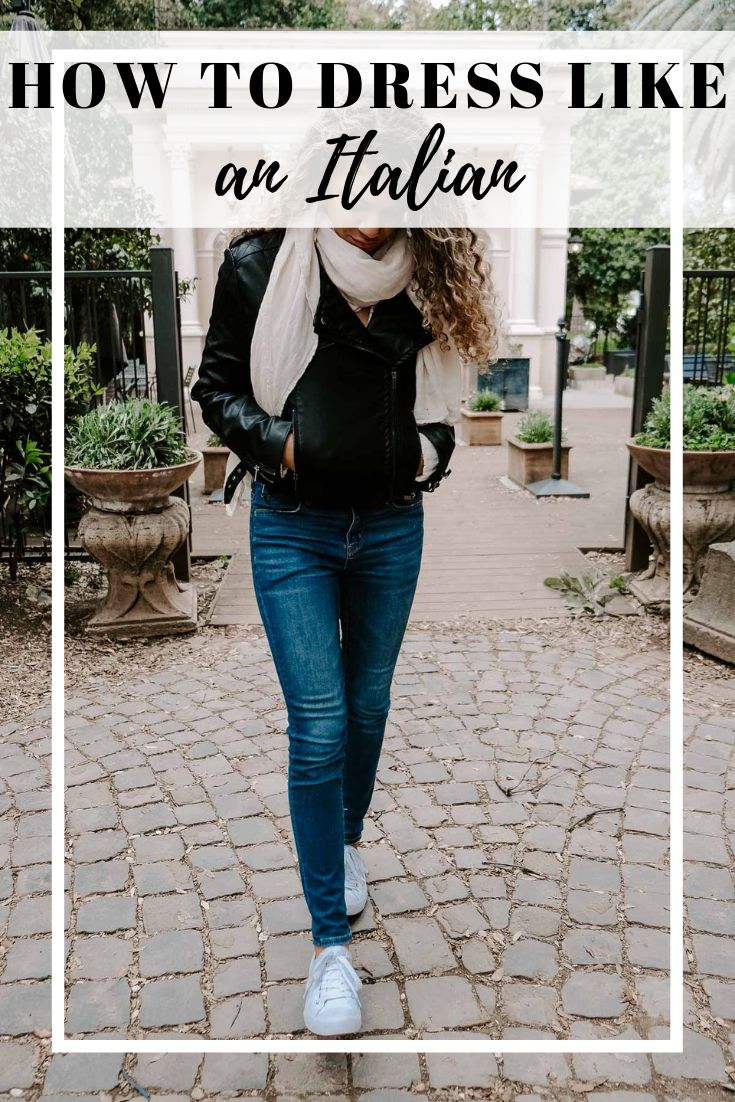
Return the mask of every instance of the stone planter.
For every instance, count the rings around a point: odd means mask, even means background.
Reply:
[[[188,536],[189,510],[183,499],[169,496],[189,478],[201,460],[200,452],[192,452],[192,459],[178,466],[138,471],[120,471],[65,468],[66,479],[90,500],[90,505],[81,520],[78,532],[81,544],[105,569],[108,579],[108,594],[87,625],[88,632],[119,637],[147,637],[190,632],[197,627],[196,591],[192,585],[177,581],[170,559]]]
[[[227,463],[230,452],[229,448],[221,446],[207,446],[202,449],[204,485],[203,492],[208,494],[222,487],[224,483]]]
[[[735,491],[730,490],[730,484],[735,477],[735,452],[705,452],[685,451],[683,457],[683,541],[683,567],[684,597],[689,600],[695,595],[701,581],[707,549],[713,542],[735,540]],[[647,569],[631,580],[630,587],[635,596],[646,606],[667,606],[670,599],[670,450],[644,447],[629,440],[626,446],[636,462],[654,478],[654,482],[634,492],[629,500],[631,510],[652,541],[653,552]]]
[[[619,375],[614,378],[613,387],[614,392],[628,397],[633,397],[635,388],[635,378],[632,376],[625,376]]]
[[[462,437],[466,444],[471,446],[480,445],[500,445],[502,441],[502,421],[503,413],[499,411],[476,411],[464,409],[461,412]]]
[[[524,487],[530,483],[551,478],[553,466],[553,443],[526,443],[513,436],[508,441],[508,478]],[[564,480],[569,478],[569,453],[571,445],[562,443],[561,476]]]
[[[687,608],[683,619],[683,636],[684,642],[735,666],[735,542],[711,544],[706,554],[700,587],[697,595]]]

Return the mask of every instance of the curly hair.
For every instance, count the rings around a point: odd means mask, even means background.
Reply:
[[[497,303],[492,281],[487,239],[471,228],[422,228],[407,231],[415,266],[412,286],[426,325],[445,348],[452,344],[463,360],[469,362],[494,360],[497,356],[499,332]]]

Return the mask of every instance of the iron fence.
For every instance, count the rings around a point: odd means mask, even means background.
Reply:
[[[706,269],[684,271],[684,343],[683,376],[685,382],[718,385],[722,383],[729,372],[735,371],[735,270]]]
[[[67,344],[76,351],[84,343],[94,346],[95,382],[103,391],[105,400],[138,396],[155,397],[155,377],[147,350],[151,337],[147,323],[152,311],[150,270],[80,270],[65,272],[65,324]],[[0,328],[35,329],[43,336],[50,336],[50,299],[51,275],[48,271],[0,273]]]
[[[151,275],[149,271],[70,271],[65,274],[65,316],[67,345],[76,350],[84,343],[95,346],[95,381],[104,391],[104,400],[155,396],[155,378],[151,369],[147,348],[151,335],[146,328],[146,320],[151,314]]]
[[[21,271],[19,272],[0,272],[0,328],[5,329],[15,328],[21,330],[35,329],[44,334],[50,334],[51,318],[50,289],[50,273],[45,271]]]
[[[158,290],[152,270],[114,270],[66,271],[65,276],[65,325],[67,345],[77,351],[84,343],[94,347],[94,376],[102,401],[139,397],[157,397],[159,380],[181,375],[181,327],[172,250],[153,249],[151,256],[152,266],[169,275],[168,281],[158,276]],[[21,272],[0,272],[0,330],[37,330],[43,339],[51,336],[51,273],[47,271]],[[0,454],[0,562],[9,563],[11,577],[16,577],[19,560],[46,561],[50,556],[50,514],[38,514],[31,526],[19,514],[3,473],[8,461],[6,447]],[[72,538],[75,524],[72,508],[65,531],[67,558],[81,557],[81,550]],[[157,366],[154,351],[154,330],[163,329],[160,318],[172,320],[167,340],[161,339]]]

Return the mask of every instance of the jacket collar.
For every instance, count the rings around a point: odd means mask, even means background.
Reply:
[[[378,355],[387,360],[396,363],[413,356],[433,339],[431,332],[425,328],[421,314],[404,290],[392,299],[382,301],[375,306],[368,327],[361,322],[320,264],[320,298],[314,321],[314,331],[338,342]]]

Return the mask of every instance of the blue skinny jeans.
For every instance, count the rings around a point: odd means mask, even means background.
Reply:
[[[344,897],[344,845],[359,840],[371,798],[390,705],[390,688],[417,583],[423,545],[423,502],[420,490],[409,502],[365,509],[317,507],[278,495],[258,480],[253,483],[250,516],[250,547],[255,594],[287,708],[289,745],[288,796],[302,886],[312,920],[312,938],[317,947],[350,942],[351,938]]]

